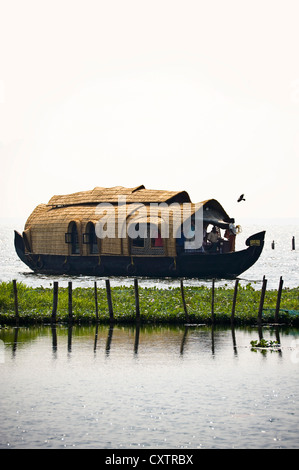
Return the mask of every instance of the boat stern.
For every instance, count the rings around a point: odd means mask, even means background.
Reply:
[[[15,230],[14,233],[14,244],[16,252],[21,261],[29,267],[29,268],[34,270],[34,267],[31,258],[28,254],[25,253],[25,243],[23,238],[21,234]]]

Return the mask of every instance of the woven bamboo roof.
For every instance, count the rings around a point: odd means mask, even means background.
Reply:
[[[127,211],[130,204],[133,205],[133,212],[137,211],[134,202],[149,207],[150,204],[155,203],[160,204],[159,209],[160,213],[168,213],[168,208],[171,208],[171,217],[181,219],[182,212],[180,206],[185,203],[189,204],[192,214],[201,207],[203,208],[203,219],[206,223],[217,224],[223,226],[232,221],[219,202],[214,199],[210,199],[196,204],[192,203],[188,194],[186,191],[147,190],[144,186],[139,186],[135,188],[127,188],[120,186],[111,188],[103,188],[97,187],[92,190],[75,193],[67,195],[53,196],[50,200],[48,204],[42,204],[38,205],[29,217],[25,226],[26,229],[33,225],[39,225],[48,226],[54,223],[67,223],[71,220],[79,220],[83,223],[90,221],[98,221],[101,217],[101,213],[97,211],[98,204],[103,203],[109,203],[115,206],[113,216],[118,217],[119,212]],[[125,196],[126,206],[118,205],[119,201],[119,196]],[[131,220],[130,209],[126,214],[127,221]],[[168,204],[164,209],[160,206],[162,202]]]
[[[143,185],[132,188],[127,188],[119,186],[108,188],[100,187],[96,187],[92,190],[79,192],[67,195],[57,195],[52,197],[48,203],[48,206],[67,206],[87,204],[98,204],[103,202],[108,203],[117,204],[120,196],[125,196],[127,203],[139,202],[144,204],[151,203],[155,203],[168,202],[166,203],[177,202],[182,203],[191,202],[189,195],[186,191],[174,191],[154,190],[146,189]]]
[[[186,191],[175,191],[149,190],[142,186],[132,188],[118,187],[106,188],[97,187],[92,190],[61,196],[53,196],[47,204],[41,204],[37,206],[29,217],[25,225],[25,233],[33,253],[69,255],[69,245],[65,241],[65,234],[70,230],[70,223],[75,223],[77,228],[80,240],[89,223],[104,225],[112,218],[115,224],[115,237],[106,237],[101,240],[101,254],[130,254],[130,244],[127,236],[123,237],[118,234],[126,233],[128,227],[132,224],[149,222],[161,229],[169,227],[169,236],[165,242],[165,249],[168,256],[176,256],[176,235],[183,222],[202,209],[202,215],[205,226],[212,223],[224,228],[232,221],[217,200],[211,199],[195,204],[191,202],[189,195]],[[111,212],[101,207],[100,203],[112,203]],[[81,244],[81,254],[88,255],[86,245]],[[153,203],[157,203],[157,212],[153,211]],[[119,196],[125,196],[120,205]]]

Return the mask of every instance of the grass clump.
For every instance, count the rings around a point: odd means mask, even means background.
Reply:
[[[154,287],[139,287],[140,318],[143,323],[187,323],[182,302],[180,287],[171,287],[167,289],[161,289]],[[33,288],[18,282],[17,286],[20,322],[24,324],[51,322],[53,291],[51,287],[47,288],[43,287]],[[211,290],[208,286],[184,287],[186,304],[190,323],[209,323],[211,319]],[[239,286],[235,314],[235,324],[251,324],[256,322],[260,299],[260,291],[253,288],[250,283],[245,286]],[[121,323],[136,322],[134,287],[117,286],[111,288],[112,301],[115,321]],[[96,322],[94,288],[84,288],[78,287],[73,290],[73,321],[79,323]],[[215,287],[214,313],[216,323],[229,323],[230,321],[234,289],[226,287]],[[299,324],[299,301],[299,288],[287,289],[282,292],[280,316],[280,321],[286,323]],[[13,285],[2,281],[0,285],[0,324],[15,323]],[[273,323],[277,297],[277,290],[268,290],[265,295],[263,320]],[[58,322],[68,321],[68,288],[59,287],[57,317]],[[105,288],[97,288],[99,321],[103,323],[109,322],[109,313]]]

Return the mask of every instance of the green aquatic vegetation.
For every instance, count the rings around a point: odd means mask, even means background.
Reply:
[[[166,289],[161,289],[154,287],[139,287],[140,320],[144,323],[186,323],[180,287],[170,287]],[[51,318],[53,301],[53,289],[43,287],[33,288],[18,282],[17,286],[20,321],[27,323],[50,322]],[[212,289],[207,286],[185,286],[184,291],[186,304],[190,323],[211,323],[211,311]],[[252,324],[256,323],[260,299],[260,291],[253,288],[250,283],[245,286],[239,286],[235,312],[235,324]],[[111,289],[114,318],[116,322],[135,322],[136,317],[134,287],[116,286]],[[74,322],[96,322],[94,287],[86,288],[78,287],[73,289],[72,296],[73,305],[72,312]],[[214,307],[215,323],[230,323],[234,289],[227,286],[215,288]],[[299,288],[290,289],[286,288],[282,290],[281,307],[279,318],[281,322],[299,324],[299,299]],[[11,323],[15,322],[13,284],[2,282],[0,286],[0,324]],[[57,314],[56,318],[58,322],[68,321],[68,288],[59,287]],[[277,291],[268,290],[265,297],[263,320],[267,322],[273,322],[274,318],[277,296]],[[109,322],[109,311],[108,307],[106,289],[101,287],[97,289],[98,307],[99,322]]]
[[[256,352],[258,351],[264,355],[269,351],[272,353],[273,352],[277,352],[281,350],[281,347],[278,341],[271,340],[267,340],[263,338],[259,339],[261,340],[253,340],[250,342],[251,346],[251,351]]]
[[[256,348],[272,348],[280,346],[278,342],[278,341],[271,340],[267,340],[263,338],[259,340],[252,340],[250,343],[253,349]]]

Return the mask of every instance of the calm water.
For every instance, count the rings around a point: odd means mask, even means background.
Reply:
[[[264,339],[279,339],[281,346],[279,351],[251,351],[250,340],[259,338],[258,329],[245,328],[227,329],[202,326],[185,328],[148,327],[137,330],[133,327],[95,327],[75,327],[71,330],[59,325],[55,331],[50,327],[10,329],[0,329],[1,348],[0,365],[0,448],[112,448],[116,449],[165,448],[171,449],[222,448],[299,448],[299,329],[262,329]]]
[[[285,287],[297,287],[299,283],[299,223],[285,223],[279,225],[267,222],[259,225],[243,226],[243,232],[237,236],[236,249],[240,250],[246,248],[245,241],[247,237],[262,230],[266,230],[266,238],[264,250],[258,262],[251,268],[241,275],[243,284],[250,282],[256,282],[255,287],[260,289],[264,274],[268,280],[267,288],[272,289],[277,289],[279,284],[279,277],[283,276]],[[54,280],[58,280],[61,286],[67,286],[67,282],[71,279],[75,287],[92,286],[95,278],[83,276],[69,278],[68,276],[47,276],[35,274],[20,261],[15,252],[14,245],[14,229],[23,232],[23,222],[5,223],[0,221],[0,281],[8,281],[16,279],[28,285],[48,287]],[[156,285],[162,288],[169,285],[176,286],[180,283],[174,280],[141,280],[140,286]],[[113,278],[112,284],[132,285],[132,279],[122,278]],[[210,281],[188,280],[184,285],[210,284]],[[292,239],[294,235],[296,242],[296,250],[292,251]],[[99,288],[104,285],[104,279],[97,278]],[[233,281],[218,281],[219,285],[226,283],[233,285]],[[273,240],[275,241],[275,249],[270,248]]]

